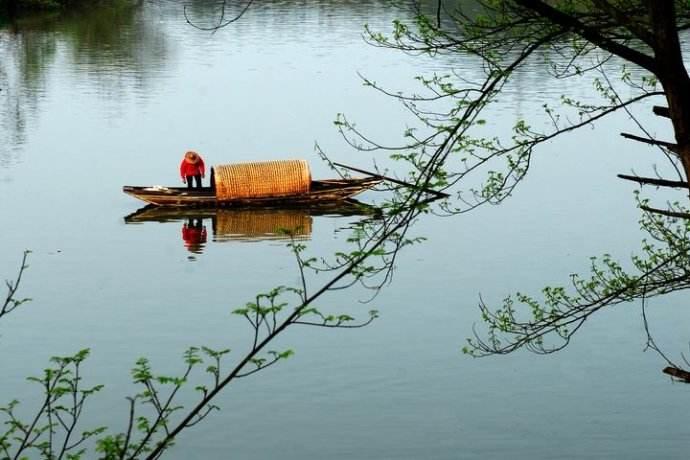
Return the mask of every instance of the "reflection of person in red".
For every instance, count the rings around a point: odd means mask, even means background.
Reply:
[[[204,246],[207,240],[207,232],[206,227],[202,225],[202,219],[192,219],[191,217],[187,223],[183,224],[182,233],[182,237],[184,241],[184,244],[187,250],[195,254],[202,254]]]
[[[180,165],[180,173],[183,183],[187,183],[188,189],[193,187],[192,181],[196,181],[196,188],[202,188],[202,180],[205,176],[205,165],[203,160],[199,154],[193,151],[187,151]]]

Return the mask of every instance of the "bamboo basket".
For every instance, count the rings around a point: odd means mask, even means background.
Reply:
[[[290,236],[280,231],[282,229],[290,231],[298,239],[308,239],[312,232],[312,217],[304,211],[296,210],[229,210],[219,209],[213,220],[213,241],[273,239],[286,239]]]
[[[308,164],[305,160],[279,160],[275,161],[241,163],[226,165],[221,165],[214,167],[214,180],[216,191],[216,197],[219,202],[247,198],[278,197],[306,193],[310,190],[311,176]]]

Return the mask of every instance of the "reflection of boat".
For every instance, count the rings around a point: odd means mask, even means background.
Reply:
[[[299,239],[310,238],[312,231],[313,216],[350,216],[361,215],[376,216],[380,214],[379,209],[351,200],[346,200],[336,204],[324,205],[312,207],[280,208],[194,208],[162,207],[149,205],[123,218],[127,224],[151,222],[169,223],[174,222],[199,222],[210,218],[214,243],[232,240],[247,240],[288,239],[292,237]]]
[[[211,169],[211,187],[196,188],[152,186],[148,187],[136,186],[123,186],[123,192],[149,203],[159,206],[209,207],[234,207],[292,205],[309,205],[321,203],[342,201],[381,182],[380,178],[312,180],[307,163],[302,160],[284,160],[280,161],[245,163],[226,165],[221,165]]]
[[[312,232],[312,216],[298,210],[279,210],[245,209],[237,211],[220,210],[212,221],[213,233],[213,240],[218,242],[231,240],[284,239],[292,236],[298,239],[309,238]]]

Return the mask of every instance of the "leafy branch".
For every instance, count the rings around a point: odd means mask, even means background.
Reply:
[[[659,61],[664,59],[665,47],[649,40],[656,32],[653,16],[663,9],[668,13],[669,36],[688,25],[690,10],[677,4],[676,10],[640,2],[627,3],[623,11],[620,5],[603,1],[585,5],[571,2],[547,2],[532,0],[495,1],[485,0],[466,12],[461,4],[448,5],[438,1],[434,10],[422,2],[414,2],[415,16],[410,22],[394,21],[392,32],[388,36],[366,27],[365,38],[371,45],[401,51],[410,55],[449,56],[463,59],[469,67],[481,70],[487,78],[500,75],[501,84],[488,88],[482,79],[469,78],[460,71],[453,69],[427,76],[417,76],[422,92],[406,94],[389,90],[369,78],[362,77],[365,85],[400,102],[418,123],[405,129],[402,142],[397,145],[382,144],[368,136],[343,114],[339,114],[335,122],[343,137],[353,148],[366,152],[381,152],[402,163],[410,178],[424,177],[439,190],[453,189],[456,193],[457,205],[448,200],[440,207],[444,215],[464,213],[486,204],[498,204],[510,196],[529,170],[535,148],[622,110],[630,115],[630,107],[652,97],[669,95]],[[491,128],[491,121],[478,116],[481,109],[497,101],[501,91],[515,73],[528,62],[537,63],[556,79],[581,78],[594,73],[593,85],[602,102],[596,104],[580,102],[569,96],[561,96],[560,110],[549,104],[544,104],[543,113],[551,129],[538,129],[526,120],[516,120],[509,140],[486,134]],[[620,98],[607,75],[615,65],[622,71],[620,81],[636,94],[626,98]],[[666,148],[662,152],[680,176],[681,163],[687,169],[690,160]],[[434,151],[444,143],[450,150],[440,162]],[[463,117],[471,106],[479,108],[471,118]],[[619,57],[638,68],[634,72]],[[642,131],[646,131],[637,120],[631,117]]]
[[[634,272],[627,270],[609,255],[591,259],[591,274],[588,278],[572,275],[570,290],[563,286],[543,288],[542,301],[521,293],[506,298],[498,309],[492,310],[481,300],[480,305],[482,319],[488,328],[486,337],[476,332],[463,351],[473,356],[481,356],[509,353],[524,347],[533,352],[545,354],[560,350],[568,344],[575,333],[589,317],[603,308],[637,300],[645,302],[648,298],[690,288],[690,220],[671,218],[645,211],[639,224],[651,239],[642,241],[642,254],[633,256],[631,262]],[[647,201],[640,201],[639,205],[643,207]],[[648,342],[654,349],[653,342]]]
[[[19,458],[32,450],[37,450],[41,458],[52,459],[62,455],[71,459],[82,458],[86,451],[83,445],[89,438],[95,442],[95,450],[105,459],[158,459],[173,445],[180,431],[196,426],[218,408],[213,402],[219,393],[237,379],[250,376],[292,356],[292,349],[272,350],[269,345],[289,326],[294,325],[334,328],[359,328],[370,324],[378,315],[377,310],[370,310],[368,319],[361,321],[346,313],[328,313],[314,305],[317,300],[347,278],[364,279],[371,271],[359,269],[367,258],[379,253],[391,238],[403,231],[416,214],[412,212],[404,218],[397,217],[386,221],[385,232],[372,231],[373,238],[348,255],[348,262],[327,282],[318,289],[308,291],[308,270],[312,269],[316,259],[302,256],[307,247],[293,238],[288,246],[295,256],[301,280],[299,288],[280,286],[256,296],[254,300],[234,310],[233,314],[244,317],[254,332],[251,344],[235,363],[227,363],[225,358],[231,353],[229,349],[214,350],[208,347],[190,347],[183,355],[184,368],[179,375],[157,374],[147,358],[139,358],[132,371],[132,381],[140,390],[128,397],[128,418],[123,432],[107,433],[104,427],[85,431],[76,439],[74,433],[87,397],[101,390],[102,386],[81,390],[79,366],[89,353],[87,349],[72,357],[52,359],[60,366],[46,371],[43,388],[46,401],[30,422],[23,422],[15,412],[16,402],[11,402],[4,411],[10,429],[2,435],[2,445],[8,458]],[[189,407],[180,404],[181,394],[193,391],[198,399]],[[205,362],[205,377],[201,382],[198,371]],[[71,405],[61,402],[67,393],[72,394]],[[56,439],[63,440],[57,448]]]
[[[30,377],[26,380],[41,386],[44,397],[34,415],[28,422],[23,422],[16,412],[19,402],[13,399],[7,406],[0,407],[0,413],[5,415],[6,432],[0,435],[0,448],[5,458],[10,459],[26,458],[32,451],[46,459],[80,459],[86,450],[81,446],[88,440],[104,432],[106,427],[99,427],[77,433],[76,429],[87,400],[102,389],[102,384],[84,388],[80,371],[82,363],[89,356],[89,349],[84,349],[72,356],[51,358],[52,367],[46,368],[41,377]]]
[[[15,281],[5,280],[5,284],[7,288],[7,293],[0,309],[0,318],[10,313],[23,304],[28,302],[32,299],[28,298],[17,299],[16,295],[20,285],[24,271],[29,267],[27,264],[27,258],[31,251],[25,250],[22,259]]]

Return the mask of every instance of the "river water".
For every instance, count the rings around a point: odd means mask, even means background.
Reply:
[[[310,255],[328,255],[347,247],[349,228],[363,216],[297,212],[201,215],[191,222],[206,227],[206,242],[189,246],[181,237],[187,218],[131,219],[141,203],[121,193],[121,185],[176,184],[179,160],[186,149],[201,151],[208,164],[265,159],[306,158],[316,178],[332,175],[313,150],[316,142],[337,161],[368,168],[376,156],[349,148],[332,124],[337,113],[344,113],[370,135],[390,143],[400,139],[409,117],[396,102],[362,85],[358,72],[393,90],[415,91],[414,75],[455,69],[475,77],[481,73],[475,63],[454,57],[434,60],[371,47],[362,40],[363,24],[385,32],[394,18],[409,14],[383,1],[261,1],[239,21],[213,34],[188,26],[180,3],[160,0],[58,16],[42,15],[0,28],[0,213],[3,217],[0,276],[13,278],[24,249],[32,249],[20,294],[34,300],[0,321],[1,402],[18,398],[28,411],[39,393],[24,377],[38,374],[52,355],[66,355],[88,346],[92,354],[84,370],[86,382],[107,384],[86,410],[88,422],[123,431],[131,386],[129,372],[138,356],[147,356],[161,372],[179,372],[182,353],[190,344],[232,348],[238,357],[249,345],[249,325],[229,312],[278,284],[295,285],[300,281],[292,254],[273,228],[298,222]],[[479,296],[492,305],[515,291],[537,294],[544,285],[566,283],[570,274],[587,272],[590,256],[608,253],[625,261],[641,244],[631,186],[615,179],[616,172],[648,172],[664,162],[648,149],[622,140],[616,133],[633,129],[624,115],[542,147],[527,178],[508,202],[454,218],[426,216],[411,231],[428,241],[400,252],[392,282],[371,303],[364,289],[341,290],[319,301],[322,306],[361,317],[374,307],[382,316],[367,328],[352,330],[296,328],[283,335],[275,348],[297,351],[289,360],[227,388],[216,403],[223,409],[183,435],[166,457],[183,459],[428,458],[686,458],[689,430],[686,421],[690,392],[661,375],[662,358],[643,349],[646,341],[639,304],[622,305],[594,315],[566,349],[549,357],[524,353],[473,360],[459,351],[481,321],[477,307]],[[549,80],[537,66],[522,72],[487,118],[490,130],[500,133],[559,94],[588,97],[590,82],[566,83]],[[650,301],[650,323],[660,345],[675,358],[688,349],[690,318],[682,294]],[[200,26],[210,26],[219,14],[213,2],[190,1],[187,15]],[[649,120],[659,138],[670,134],[663,120]],[[366,192],[360,200],[375,203],[378,192]],[[638,108],[643,117],[651,107]]]

